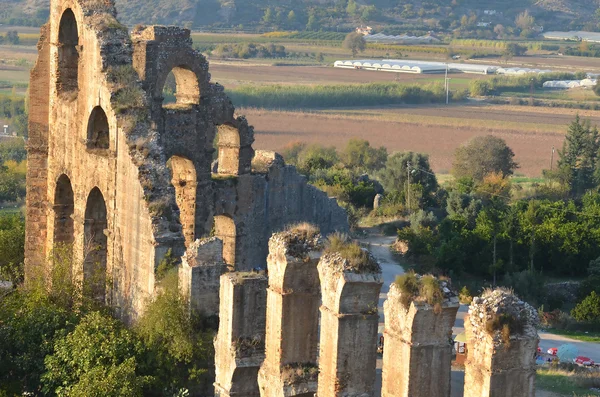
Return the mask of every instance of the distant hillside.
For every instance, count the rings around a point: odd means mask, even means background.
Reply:
[[[461,30],[472,35],[492,38],[495,25],[501,25],[506,28],[515,28],[515,16],[526,10],[535,18],[536,29],[600,30],[599,19],[595,12],[600,6],[600,0],[490,0],[483,2],[479,0],[410,0],[400,2],[396,0],[116,0],[120,19],[130,25],[142,23],[183,25],[198,28],[241,28],[245,30],[337,30],[346,31],[361,23],[369,24],[378,30],[392,33],[403,31],[434,31],[449,32]],[[47,18],[49,0],[1,0],[0,5],[0,22],[7,24],[23,24],[36,25]]]

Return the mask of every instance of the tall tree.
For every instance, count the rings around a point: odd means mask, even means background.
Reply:
[[[596,186],[600,175],[600,170],[598,170],[598,152],[600,145],[598,130],[596,126],[592,128],[589,120],[583,120],[577,115],[575,119],[569,126],[562,149],[559,153],[558,167],[559,171],[556,175],[560,174],[564,177],[563,183],[567,183],[573,196],[580,196],[587,190]]]

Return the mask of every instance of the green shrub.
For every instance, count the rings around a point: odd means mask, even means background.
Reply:
[[[486,322],[486,331],[491,335],[500,330],[504,344],[508,347],[510,346],[510,336],[523,333],[525,325],[525,320],[508,313],[504,313],[500,314],[493,314],[491,319]]]
[[[589,296],[579,303],[576,306],[571,312],[571,314],[577,321],[584,322],[600,322],[600,296],[594,291],[592,291]]]
[[[463,286],[459,293],[459,300],[461,304],[471,304],[473,299],[473,297],[467,286]]]

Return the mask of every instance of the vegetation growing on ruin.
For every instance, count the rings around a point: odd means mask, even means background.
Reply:
[[[500,314],[494,313],[491,318],[486,323],[486,330],[488,334],[494,336],[496,332],[500,332],[504,344],[508,347],[510,346],[510,337],[514,335],[519,335],[523,333],[525,325],[525,318],[508,313],[502,313]]]
[[[432,306],[433,306],[436,313],[441,313],[441,305],[444,299],[444,297],[439,280],[435,277],[431,275],[419,276],[413,271],[410,271],[402,275],[396,276],[395,284],[402,293],[400,298],[401,302],[406,309],[408,309],[413,301],[423,301]]]
[[[323,248],[323,243],[321,237],[319,228],[312,224],[305,222],[288,226],[283,233],[283,238],[288,246],[287,250],[287,254],[296,257],[305,257],[309,250],[319,250]]]
[[[282,369],[282,379],[285,384],[297,384],[307,382],[316,382],[318,378],[319,370],[318,365],[308,362],[306,363],[294,363],[285,365]]]
[[[380,266],[368,251],[361,248],[357,242],[349,240],[348,236],[343,234],[335,233],[328,238],[324,253],[333,257],[337,255],[342,259],[343,271],[349,271],[355,273],[377,273],[381,271]]]

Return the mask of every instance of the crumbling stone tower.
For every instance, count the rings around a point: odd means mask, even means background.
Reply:
[[[535,357],[539,339],[536,328],[538,321],[537,312],[533,307],[517,298],[512,292],[502,289],[484,291],[481,297],[475,297],[469,308],[469,316],[464,320],[468,346],[468,354],[465,366],[465,397],[534,397],[536,372]]]
[[[385,320],[385,345],[383,357],[382,382],[382,397],[450,397],[452,349],[452,331],[459,305],[458,298],[450,291],[445,282],[440,282],[430,276],[426,276],[433,282],[440,283],[438,302],[428,303],[424,297],[411,297],[406,291],[402,291],[396,283],[392,283],[384,304]]]
[[[318,396],[345,397],[361,397],[372,396],[376,373],[376,343],[378,327],[378,303],[380,290],[383,283],[379,264],[370,256],[357,262],[337,252],[324,254],[318,265],[322,295],[318,387]]]
[[[169,251],[178,259],[196,239],[213,234],[223,240],[223,260],[236,270],[248,270],[265,264],[269,236],[287,224],[308,221],[318,225],[324,234],[348,228],[346,214],[334,201],[310,185],[276,154],[253,151],[253,130],[244,117],[236,117],[234,108],[220,85],[211,82],[206,59],[193,49],[189,30],[172,27],[140,27],[131,32],[117,21],[113,0],[51,0],[49,21],[41,30],[38,60],[31,73],[27,187],[26,280],[43,276],[52,269],[45,262],[51,250],[60,245],[71,252],[74,277],[93,285],[96,297],[116,307],[125,318],[135,318],[154,291],[155,282],[154,271]],[[165,82],[172,71],[176,81],[176,104],[165,104],[162,93]],[[215,151],[219,162],[215,170],[211,167]]]
[[[267,259],[267,267],[269,278],[269,287],[267,291],[266,326],[266,343],[265,360],[261,367],[258,380],[262,397],[314,396],[317,389],[317,364],[319,321],[319,307],[321,302],[319,276],[317,266],[323,246],[321,236],[316,228],[306,225],[302,225],[284,232],[274,234],[269,243],[269,255]]]

